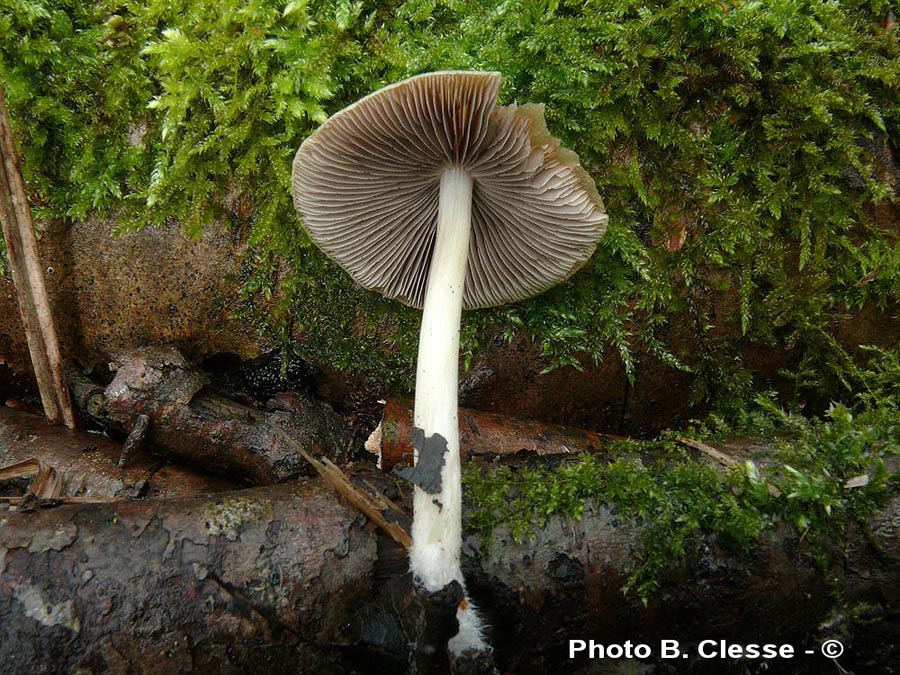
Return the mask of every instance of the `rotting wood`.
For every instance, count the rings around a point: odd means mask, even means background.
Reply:
[[[80,412],[105,428],[124,435],[133,434],[143,415],[148,418],[147,428],[142,437],[148,449],[197,467],[249,484],[272,484],[312,473],[310,466],[278,433],[279,428],[313,456],[327,457],[338,462],[345,462],[353,431],[328,405],[297,393],[281,393],[261,407],[253,407],[228,399],[211,390],[205,373],[189,365],[178,351],[171,347],[154,347],[117,353],[112,366],[116,372],[113,381],[105,388],[77,373],[70,373],[69,380]]]
[[[75,672],[89,665],[93,672],[115,672],[125,662],[129,672],[258,672],[263,662],[268,672],[405,672],[410,644],[387,609],[375,605],[376,534],[318,478],[302,482],[203,496],[94,505],[66,505],[24,513],[0,506],[0,663],[13,672]],[[469,590],[487,615],[501,672],[570,672],[577,664],[567,661],[566,638],[586,634],[605,642],[677,640],[694,653],[698,639],[787,643],[815,649],[847,608],[869,607],[865,631],[856,633],[847,659],[858,659],[860,673],[876,649],[886,650],[878,658],[890,658],[900,618],[896,612],[900,596],[900,497],[895,496],[864,530],[851,523],[834,543],[840,564],[824,575],[807,543],[788,527],[766,532],[749,552],[709,538],[692,543],[683,562],[673,563],[647,605],[621,593],[642,535],[639,524],[601,505],[588,504],[580,520],[555,515],[529,539],[517,543],[507,528],[499,527],[488,550],[470,538],[463,550]],[[824,673],[821,661],[788,662],[790,673]],[[722,673],[720,661],[688,661],[692,673]],[[842,588],[837,605],[832,585]]]
[[[551,424],[465,408],[459,408],[460,452],[463,456],[472,455],[511,455],[519,453],[541,455],[563,455],[600,450],[610,442],[626,440],[620,436]],[[413,403],[406,400],[390,400],[386,403],[382,422],[367,442],[367,449],[380,457],[380,464],[384,471],[389,471],[400,462],[412,466]]]
[[[376,555],[374,537],[353,509],[340,505],[319,480],[207,496],[83,505],[66,505],[23,513],[0,506],[0,658],[4,672],[121,672],[144,673],[197,672],[259,672],[260,663],[270,672],[341,672],[332,666],[336,658],[315,645],[329,642],[319,634],[333,625],[341,626],[370,588],[368,576]]]
[[[221,478],[201,473],[182,466],[163,461],[144,452],[135,452],[126,468],[117,466],[122,444],[106,436],[50,425],[40,416],[0,406],[0,465],[11,464],[32,458],[54,469],[63,482],[64,501],[107,501],[119,498],[137,498],[172,497],[225,491],[235,489],[236,485]],[[22,492],[13,492],[7,483],[3,492],[15,500]]]
[[[117,465],[124,468],[128,463],[129,459],[138,451],[145,447],[150,423],[150,417],[144,414],[139,414],[122,447],[121,455]]]
[[[28,477],[33,478],[27,494],[39,500],[49,500],[58,499],[63,493],[62,480],[58,473],[53,467],[33,458],[30,458],[0,467],[0,481]]]
[[[27,202],[24,183],[19,171],[16,151],[3,93],[0,86],[0,218],[11,271],[17,291],[18,302],[37,383],[46,416],[54,424],[61,422],[70,429],[75,427],[75,418],[66,383],[56,327],[38,253],[31,212]]]

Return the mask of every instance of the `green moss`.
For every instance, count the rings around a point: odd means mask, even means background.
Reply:
[[[595,457],[585,457],[553,469],[529,469],[518,473],[504,467],[490,474],[479,468],[467,470],[464,479],[466,499],[470,506],[466,527],[479,533],[488,546],[493,528],[502,523],[508,527],[515,539],[520,540],[529,536],[552,516],[561,515],[580,519],[588,501],[610,505],[621,518],[636,520],[642,530],[644,546],[633,566],[633,571],[626,590],[634,590],[645,600],[656,587],[661,571],[682,558],[689,543],[707,534],[716,534],[739,546],[748,546],[767,524],[767,515],[756,495],[734,494],[731,490],[739,481],[722,482],[711,468],[689,459],[670,442],[630,447],[615,444],[607,449],[611,456],[636,450],[662,452],[671,457],[646,467],[625,458],[609,464]]]
[[[577,367],[617,353],[632,373],[637,355],[646,353],[697,374],[694,400],[738,413],[758,387],[743,355],[747,347],[783,346],[788,352],[796,402],[813,392],[821,399],[850,397],[847,372],[858,365],[831,336],[835,323],[865,303],[887,311],[900,301],[900,252],[895,233],[872,214],[895,199],[900,87],[900,45],[885,16],[900,13],[898,2],[737,1],[722,5],[699,0],[645,1],[446,0],[177,1],[0,0],[0,67],[33,201],[41,218],[75,218],[116,208],[123,228],[178,219],[196,234],[213,218],[248,224],[252,239],[245,293],[250,317],[268,341],[288,346],[298,336],[301,354],[344,370],[399,383],[410,381],[416,314],[361,290],[313,248],[297,222],[289,194],[290,166],[295,149],[327,116],[386,83],[420,72],[445,68],[492,68],[505,73],[502,101],[545,102],[550,129],[581,156],[608,205],[611,227],[592,260],[569,282],[533,301],[465,317],[463,349],[468,363],[487,336],[530,337],[538,343],[546,368]],[[670,332],[673,319],[692,321],[695,335],[687,344]],[[254,310],[266,297],[280,299],[272,309]]]
[[[477,464],[467,470],[463,478],[468,510],[466,528],[479,534],[488,547],[493,528],[504,523],[517,541],[529,536],[552,516],[580,518],[588,501],[609,505],[622,518],[634,520],[641,528],[644,546],[635,559],[626,591],[634,591],[645,601],[657,587],[661,573],[682,559],[691,548],[706,537],[736,549],[748,549],[761,534],[781,522],[793,526],[822,565],[828,565],[827,548],[851,523],[864,524],[866,517],[878,509],[891,491],[900,488],[900,480],[885,471],[885,459],[900,457],[900,418],[895,413],[896,399],[855,416],[844,406],[834,406],[826,420],[814,421],[793,417],[781,411],[771,412],[768,470],[763,472],[751,461],[722,478],[707,464],[697,461],[670,435],[656,442],[617,442],[604,449],[604,457],[623,457],[610,463],[598,456],[585,456],[553,468],[528,468],[516,471],[505,466],[488,472]],[[858,488],[846,488],[847,480],[866,473],[869,484]],[[645,465],[624,456],[637,454],[657,458]],[[770,484],[778,489],[777,497],[770,492]]]

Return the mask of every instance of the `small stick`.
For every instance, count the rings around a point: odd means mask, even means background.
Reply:
[[[739,467],[741,463],[739,461],[717,449],[702,442],[685,437],[679,437],[678,442],[702,453],[726,467],[730,469],[734,469]],[[770,495],[777,498],[781,496],[782,492],[775,486],[771,484],[767,484],[767,489]]]
[[[128,501],[128,499],[122,497],[106,496],[101,497],[95,496],[63,496],[40,501],[48,501],[61,504],[102,504],[114,502]],[[0,503],[6,503],[12,506],[16,506],[29,499],[29,497],[15,497],[7,496],[5,497],[0,497]]]
[[[18,168],[17,157],[3,93],[0,88],[0,217],[14,283],[17,289],[20,310],[34,369],[46,416],[52,424],[62,422],[69,428],[75,428],[75,418],[65,379],[56,328],[38,254],[31,213],[26,196],[24,182]]]
[[[399,544],[408,550],[412,545],[412,540],[409,534],[397,523],[388,521],[382,511],[382,506],[400,511],[398,507],[385,497],[373,498],[354,485],[339,467],[326,458],[319,460],[312,456],[298,443],[280,428],[276,428],[278,435],[299,454],[303,456],[336,491]]]
[[[679,437],[678,442],[699,451],[721,464],[729,468],[735,468],[739,466],[740,462],[717,449],[702,442],[685,437]]]
[[[375,495],[373,498],[382,505],[383,509],[392,510],[401,515],[406,515],[405,510],[383,494],[378,493],[377,488],[368,481],[364,481],[365,485],[372,490]]]

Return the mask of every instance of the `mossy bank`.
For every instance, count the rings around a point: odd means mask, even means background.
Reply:
[[[615,362],[625,379],[639,377],[643,368],[686,369],[692,402],[737,413],[759,389],[776,386],[784,399],[821,413],[830,400],[852,396],[851,368],[866,361],[860,342],[886,342],[840,328],[861,311],[887,322],[895,317],[900,288],[896,209],[900,65],[895,3],[742,2],[522,2],[301,2],[88,3],[77,0],[8,1],[0,26],[0,67],[38,219],[79,219],[116,208],[121,229],[180,221],[195,235],[215,220],[246,228],[251,245],[242,260],[245,313],[269,343],[288,344],[318,362],[388,382],[409,382],[417,315],[360,291],[309,245],[289,202],[289,167],[295,149],[328,115],[386,83],[429,69],[477,68],[505,73],[502,101],[545,102],[550,129],[588,165],[611,216],[609,232],[588,267],[567,285],[526,304],[468,315],[463,336],[469,363],[494,339],[533,340],[537,370]],[[759,367],[771,355],[780,362],[781,374]]]

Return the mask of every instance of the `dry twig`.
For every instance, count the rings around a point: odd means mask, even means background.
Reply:
[[[336,491],[399,544],[408,550],[412,544],[411,538],[404,528],[395,522],[390,522],[384,515],[386,511],[391,510],[402,513],[398,506],[382,495],[372,497],[355,486],[339,467],[326,458],[318,459],[309,454],[301,445],[291,438],[282,430],[278,427],[277,432],[287,444],[304,457]]]
[[[679,437],[678,442],[682,444],[698,451],[722,465],[730,469],[738,468],[741,464],[741,462],[715,448],[700,441],[685,437]],[[777,498],[783,494],[775,485],[767,484],[767,489],[770,495]]]

